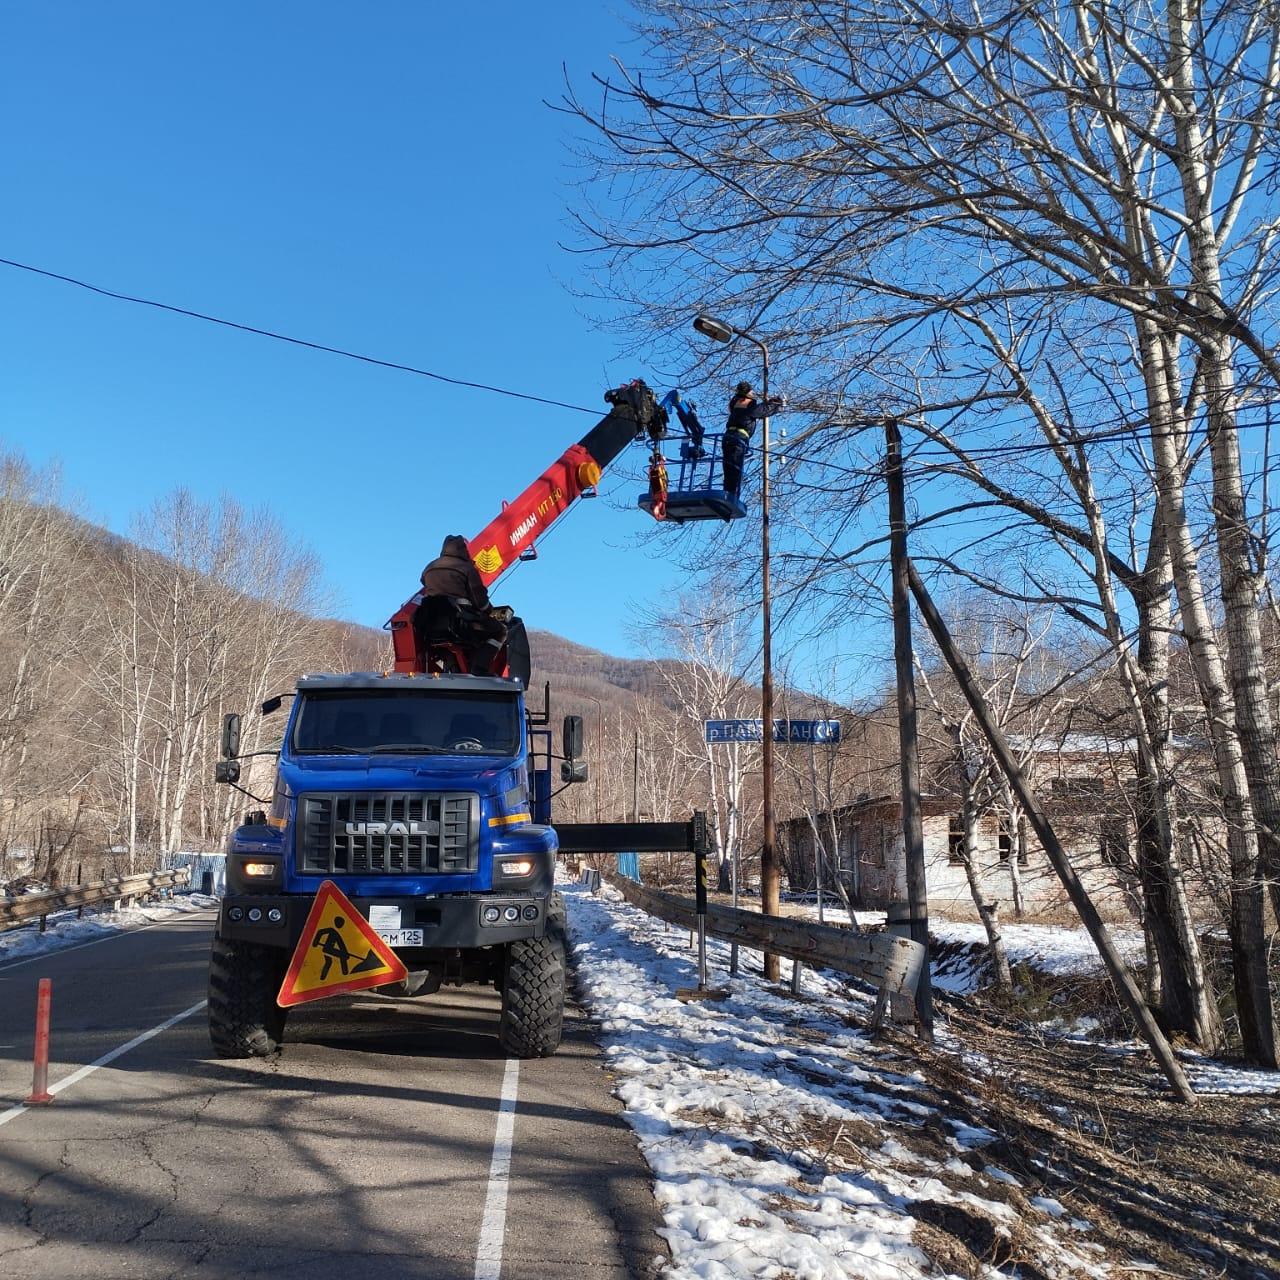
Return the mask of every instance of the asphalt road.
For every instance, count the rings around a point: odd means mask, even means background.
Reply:
[[[223,1061],[212,1057],[200,1004],[204,1000],[212,913],[201,913],[94,944],[0,967],[0,1277],[238,1277],[262,1274],[299,1280],[425,1278],[444,1280],[646,1276],[666,1254],[647,1170],[619,1110],[582,1016],[570,1016],[564,1047],[551,1059],[509,1064],[496,1045],[497,994],[469,987],[419,1000],[389,1000],[372,994],[323,1001],[292,1012],[284,1052],[273,1060]],[[13,1110],[29,1092],[36,980],[54,979],[51,1084],[73,1077],[49,1107]],[[174,1023],[89,1074],[73,1073],[171,1019]]]

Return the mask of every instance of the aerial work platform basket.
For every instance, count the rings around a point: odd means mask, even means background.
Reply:
[[[706,434],[701,456],[696,456],[690,442],[683,442],[680,457],[662,459],[666,467],[668,479],[664,513],[660,514],[654,510],[659,501],[652,488],[638,498],[638,506],[657,519],[678,523],[712,520],[729,521],[745,517],[747,512],[739,497],[724,490],[721,476],[720,433]]]

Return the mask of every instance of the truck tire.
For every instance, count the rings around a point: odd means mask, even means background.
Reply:
[[[267,1057],[279,1050],[287,1012],[276,1004],[276,997],[288,957],[286,952],[250,943],[228,941],[215,937],[212,944],[207,1009],[210,1038],[217,1056],[228,1058]]]
[[[502,1008],[499,1032],[500,1045],[509,1055],[519,1058],[543,1057],[553,1054],[561,1042],[566,986],[565,906],[560,895],[554,894],[550,901],[543,939],[526,939],[509,944],[506,951],[502,988]]]

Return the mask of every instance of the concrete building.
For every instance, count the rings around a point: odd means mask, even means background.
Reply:
[[[1105,914],[1118,917],[1130,914],[1135,888],[1132,875],[1134,827],[1129,796],[1134,775],[1132,743],[1095,735],[1065,734],[1057,741],[1028,753],[1028,768],[1046,810],[1078,873]],[[824,867],[827,885],[837,873],[855,901],[865,909],[881,909],[906,897],[901,802],[897,795],[866,796],[816,816],[825,849],[834,849],[834,866]],[[1007,919],[1016,896],[1028,914],[1053,912],[1068,905],[1065,891],[1031,830],[998,805],[977,819],[975,833],[975,867],[985,900],[998,902]],[[959,793],[932,792],[922,799],[924,847],[930,909],[949,916],[977,918],[963,859],[964,831]],[[814,822],[808,813],[785,819],[779,826],[780,845],[793,890],[812,888],[816,881]]]

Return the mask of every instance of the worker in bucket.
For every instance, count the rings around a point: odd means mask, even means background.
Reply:
[[[729,404],[729,415],[722,441],[723,485],[725,492],[732,497],[737,497],[740,489],[743,468],[747,456],[750,440],[755,428],[758,403],[750,383],[743,381],[738,383]]]
[[[469,551],[466,539],[458,534],[444,538],[440,555],[424,568],[421,579],[424,597],[443,597],[454,605],[458,616],[460,637],[467,648],[469,669],[473,674],[488,674],[507,639],[507,629],[503,623],[490,616],[491,604],[487,591]]]
[[[787,403],[783,397],[770,397],[762,402],[757,399],[750,383],[744,381],[738,383],[730,400],[728,419],[722,441],[724,489],[730,497],[738,497],[744,465],[756,422],[785,408]]]

